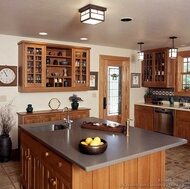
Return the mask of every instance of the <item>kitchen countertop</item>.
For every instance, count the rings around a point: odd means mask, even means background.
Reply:
[[[71,129],[67,129],[54,131],[40,131],[35,127],[45,126],[43,125],[59,124],[63,121],[57,121],[42,123],[29,124],[25,124],[19,125],[19,129],[23,130],[42,143],[48,147],[56,153],[72,163],[77,165],[86,171],[90,171],[101,168],[109,166],[118,163],[136,158],[167,149],[181,145],[186,144],[188,140],[179,138],[161,134],[155,132],[149,131],[134,127],[130,127],[130,136],[126,137],[123,133],[117,133],[101,131],[97,130],[85,129],[81,128],[82,121],[91,122],[107,123],[108,121],[92,117],[88,118],[83,118],[74,120]],[[103,154],[97,155],[88,155],[80,153],[78,147],[79,141],[87,137],[95,137],[98,136],[103,139],[107,141],[108,145],[107,150]]]
[[[152,103],[138,102],[140,103],[135,103],[135,105],[139,105],[153,107],[163,108],[172,109],[186,111],[190,111],[190,105],[189,102],[187,106],[180,107],[179,104],[180,103],[174,103],[174,105],[170,105],[169,103],[165,102],[164,101],[162,105],[150,104]],[[185,109],[188,108],[189,108],[189,109]]]

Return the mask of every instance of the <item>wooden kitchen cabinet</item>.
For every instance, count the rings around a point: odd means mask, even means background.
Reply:
[[[153,127],[154,115],[154,108],[152,107],[137,105],[135,105],[134,115],[135,119],[134,123],[136,127],[144,129],[153,131]]]
[[[17,112],[18,116],[18,123],[21,124],[35,123],[46,122],[60,120],[64,120],[64,118],[67,118],[67,114],[66,110],[64,113],[62,110],[46,110],[42,111],[35,111],[32,113],[21,112]],[[78,108],[78,110],[69,110],[70,119],[74,119],[88,117],[90,116],[90,109],[88,108]]]
[[[175,117],[176,115],[175,119],[174,136],[187,139],[188,141],[188,145],[190,145],[190,111],[188,111],[176,110]]]
[[[89,90],[90,66],[90,48],[84,47],[78,47],[65,45],[44,43],[27,41],[22,41],[18,43],[19,49],[19,92],[51,92],[72,91],[76,91]]]
[[[38,142],[27,135],[23,133],[20,134],[21,147],[20,145],[21,167],[21,180],[22,184],[25,189],[29,189],[33,188],[38,189],[42,188],[40,186],[39,178],[40,174],[40,146]]]
[[[173,88],[175,85],[175,59],[170,59],[169,56],[169,49],[167,48],[164,48],[160,49],[156,49],[144,51],[144,60],[142,63],[142,86],[145,87],[156,87],[169,88]]]

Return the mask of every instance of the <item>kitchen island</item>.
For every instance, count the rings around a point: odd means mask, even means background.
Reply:
[[[130,127],[130,136],[126,137],[123,133],[117,133],[95,130],[81,128],[81,126],[84,121],[89,122],[108,123],[109,121],[91,117],[92,118],[83,118],[74,120],[70,129],[57,130],[55,131],[45,130],[46,126],[53,124],[60,124],[62,121],[57,121],[44,123],[28,124],[19,125],[19,131],[21,147],[21,169],[22,173],[21,178],[21,183],[23,188],[44,189],[54,188],[59,189],[102,189],[137,188],[164,188],[165,170],[165,150],[177,146],[187,143],[187,140],[174,137],[168,136],[134,127]],[[87,155],[79,152],[78,145],[80,140],[89,137],[94,137],[97,136],[107,141],[108,147],[104,153],[99,155]]]

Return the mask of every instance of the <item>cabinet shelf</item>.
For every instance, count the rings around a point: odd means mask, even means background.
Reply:
[[[175,67],[175,63],[171,62],[174,60],[169,59],[168,55],[169,53],[169,49],[167,48],[164,48],[160,49],[156,49],[144,51],[145,55],[144,57],[144,61],[142,63],[142,86],[145,87],[154,87],[169,88],[174,87],[175,83],[175,71],[174,73]]]
[[[19,47],[19,67],[22,69],[19,69],[19,92],[37,92],[76,91],[90,90],[89,82],[90,76],[90,61],[89,63],[90,58],[89,54],[90,52],[90,48],[82,47],[69,46],[57,44],[43,43],[39,43],[28,41],[22,41],[18,43]],[[61,61],[69,62],[67,64],[63,65],[60,64]],[[60,85],[55,83],[62,83]],[[78,85],[82,83],[84,85]]]

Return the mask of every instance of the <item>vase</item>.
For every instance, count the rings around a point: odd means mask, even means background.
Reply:
[[[28,104],[27,108],[26,109],[27,113],[32,113],[33,111],[33,109],[32,104]]]
[[[75,101],[71,103],[71,106],[73,110],[77,110],[79,105],[80,104],[76,101]]]
[[[0,162],[6,162],[10,160],[11,158],[12,144],[11,137],[10,139],[9,135],[0,135]]]

